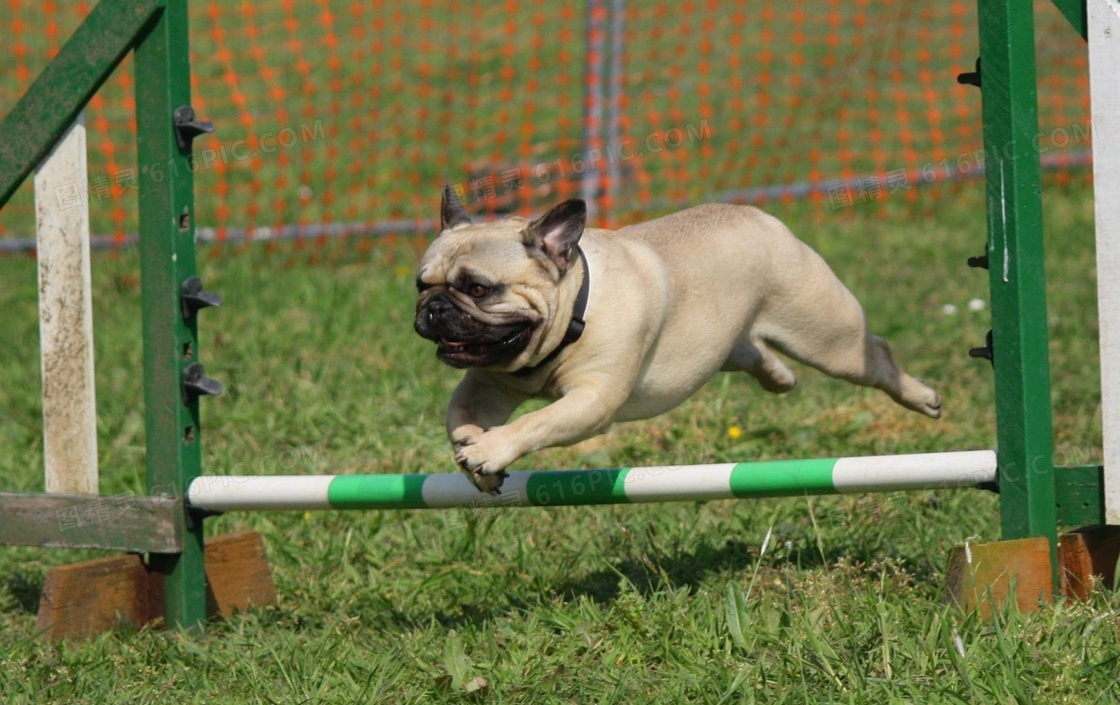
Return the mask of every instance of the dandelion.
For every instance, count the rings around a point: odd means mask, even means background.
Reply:
[[[727,433],[728,437],[732,440],[738,440],[742,435],[742,429],[737,425],[733,425],[727,429]]]

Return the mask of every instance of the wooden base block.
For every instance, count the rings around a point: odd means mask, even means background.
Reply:
[[[979,611],[984,618],[990,617],[993,612],[1012,601],[1022,612],[1033,612],[1042,604],[1052,601],[1053,585],[1048,539],[1041,537],[981,544],[967,544],[950,550],[947,572],[947,590],[949,598],[962,609]]]
[[[231,616],[238,611],[245,611],[254,606],[272,606],[277,604],[278,598],[269,568],[262,538],[258,533],[251,531],[240,531],[207,539],[205,549],[205,568],[207,587],[207,615]]]
[[[950,599],[965,610],[978,609],[986,619],[994,608],[1000,608],[1013,601],[1022,612],[1031,612],[1052,601],[1053,587],[1048,541],[1042,537],[1017,540],[967,545],[951,549],[947,573],[947,591]],[[1097,526],[1084,528],[1060,535],[1058,549],[1060,589],[1063,596],[1070,599],[1089,599],[1095,577],[1105,588],[1114,589],[1120,550],[1120,526]]]
[[[1115,589],[1118,563],[1120,559],[1120,526],[1093,526],[1060,535],[1058,553],[1061,566],[1062,591],[1065,596],[1088,600],[1095,576],[1106,589]]]
[[[38,614],[37,629],[52,639],[78,639],[125,626],[136,628],[161,619],[163,615],[160,574],[149,571],[137,554],[98,559],[50,569],[47,574]],[[260,535],[250,530],[207,538],[205,561],[208,616],[228,616],[255,606],[277,605],[277,594],[272,580]]]
[[[147,571],[139,556],[133,554],[99,559],[51,568],[47,574],[40,602],[37,621],[37,630],[54,640],[84,637],[123,626],[138,627],[153,619]]]

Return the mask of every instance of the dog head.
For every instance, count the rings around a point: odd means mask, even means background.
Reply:
[[[441,233],[424,254],[417,276],[418,298],[414,327],[419,335],[437,343],[437,357],[455,368],[481,367],[512,371],[531,366],[551,352],[548,346],[559,341],[568,322],[571,303],[579,284],[567,276],[578,256],[577,244],[585,228],[586,206],[580,199],[562,202],[534,221],[514,216],[486,223],[473,223],[452,190],[445,186],[441,207]]]

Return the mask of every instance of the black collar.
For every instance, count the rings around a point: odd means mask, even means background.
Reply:
[[[583,333],[585,326],[584,318],[589,297],[590,275],[590,269],[582,249],[577,246],[577,252],[583,267],[583,279],[573,309],[572,317],[567,330],[559,345],[539,363],[533,367],[523,368],[511,373],[515,376],[522,377],[530,375],[555,360],[567,346],[579,340]]]

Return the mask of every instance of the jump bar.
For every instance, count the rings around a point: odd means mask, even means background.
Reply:
[[[209,511],[395,509],[587,505],[837,494],[976,487],[997,480],[996,452],[983,450],[887,456],[605,469],[511,472],[497,495],[483,494],[461,473],[429,474],[291,476],[201,476],[192,481],[187,500],[192,508]]]

